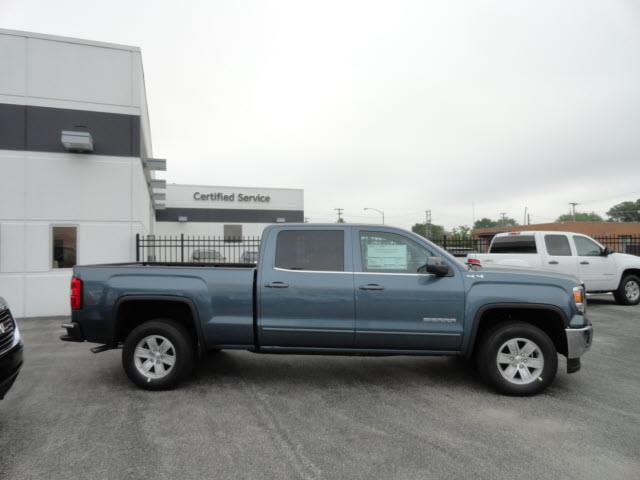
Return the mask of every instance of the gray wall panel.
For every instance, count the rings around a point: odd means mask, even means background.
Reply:
[[[26,143],[26,133],[25,129],[26,113],[26,107],[22,105],[1,104],[0,107],[0,148],[11,150],[23,150]]]
[[[94,145],[94,154],[118,156],[140,156],[140,116],[134,115],[44,107],[0,104],[0,149],[5,149],[54,152],[66,152],[60,139],[61,130],[71,130],[90,131]]]
[[[193,208],[166,208],[165,210],[156,210],[156,220],[160,222],[177,222],[179,216],[186,216],[189,222],[207,222],[218,223],[222,222],[235,223],[276,223],[279,218],[284,218],[286,222],[304,222],[304,212],[300,210],[262,210],[240,209],[215,209]]]

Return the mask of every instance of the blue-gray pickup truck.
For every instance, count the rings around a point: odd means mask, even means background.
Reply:
[[[72,317],[61,340],[100,343],[93,351],[122,347],[123,368],[131,380],[142,388],[153,390],[172,388],[188,375],[196,360],[209,351],[224,349],[243,349],[258,353],[389,355],[455,355],[471,359],[488,385],[505,394],[528,395],[540,392],[552,382],[556,374],[559,354],[565,355],[569,374],[580,369],[580,357],[592,343],[592,327],[585,314],[586,306],[584,288],[576,278],[543,272],[472,269],[427,240],[406,230],[381,226],[333,224],[285,224],[268,226],[263,233],[257,265],[154,264],[140,263],[75,267],[71,285]]]

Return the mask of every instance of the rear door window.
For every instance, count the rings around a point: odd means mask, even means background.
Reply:
[[[556,234],[552,234],[548,235],[545,235],[545,244],[547,251],[548,255],[553,256],[571,256],[572,254],[570,246],[568,239],[566,235]]]
[[[344,230],[307,230],[301,231],[287,230],[279,233],[277,238],[275,266],[279,268],[294,270],[333,271],[344,271]]]
[[[491,245],[489,253],[506,254],[533,254],[537,253],[535,238],[533,235],[510,235],[508,236],[495,237]]]

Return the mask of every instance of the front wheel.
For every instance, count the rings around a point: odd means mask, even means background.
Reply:
[[[618,289],[614,292],[614,296],[618,304],[625,305],[636,305],[640,303],[640,277],[633,275],[627,275],[621,281]]]
[[[479,370],[484,380],[495,389],[504,394],[521,396],[537,394],[545,389],[555,378],[557,371],[557,352],[554,344],[545,332],[533,325],[522,322],[515,322],[500,325],[494,328],[484,336],[479,346],[477,361]]]
[[[189,374],[194,364],[194,350],[193,341],[183,326],[170,319],[157,319],[143,323],[134,329],[127,337],[124,343],[122,358],[123,367],[128,377],[139,387],[149,390],[164,390],[173,388]]]

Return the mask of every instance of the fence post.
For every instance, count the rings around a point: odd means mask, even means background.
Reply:
[[[138,233],[136,233],[136,262],[139,262],[140,254],[139,256],[140,242],[140,234]]]
[[[184,234],[181,233],[181,262],[184,263]]]

